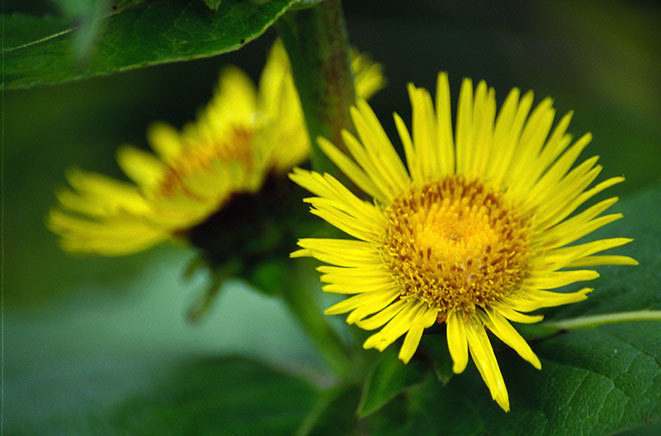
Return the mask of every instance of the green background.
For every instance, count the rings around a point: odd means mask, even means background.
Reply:
[[[220,67],[228,63],[240,66],[256,80],[275,32],[270,31],[240,51],[208,59],[159,66],[43,88],[5,92],[3,113],[4,295],[4,431],[11,434],[218,434],[217,420],[224,422],[221,434],[292,434],[317,394],[317,386],[329,383],[329,375],[281,303],[252,291],[240,281],[229,282],[210,313],[198,326],[185,322],[184,311],[204,287],[208,278],[202,272],[187,282],[180,275],[195,253],[186,247],[169,245],[124,258],[69,257],[61,253],[44,225],[45,214],[54,202],[53,190],[64,183],[63,171],[71,165],[122,177],[113,160],[116,147],[127,142],[145,147],[144,129],[151,121],[164,120],[180,128],[208,101]],[[350,41],[383,64],[390,85],[371,100],[387,131],[395,138],[391,113],[396,110],[408,121],[410,113],[405,86],[408,81],[433,90],[438,70],[448,71],[455,99],[462,78],[485,79],[501,101],[512,87],[535,90],[536,100],[552,95],[559,114],[575,109],[570,131],[578,136],[589,130],[595,137],[583,156],[600,155],[604,170],[599,179],[624,174],[628,181],[610,190],[635,204],[636,216],[624,216],[656,239],[645,244],[647,265],[640,266],[656,276],[647,279],[649,307],[659,307],[658,277],[659,221],[661,137],[658,118],[661,111],[661,9],[653,2],[487,2],[439,2],[431,0],[412,2],[386,1],[344,2]],[[59,11],[50,3],[5,1],[5,14],[17,10],[35,13]],[[490,401],[484,387],[456,385],[478,397]],[[610,277],[632,277],[625,268],[613,268]],[[660,431],[658,423],[630,434]],[[306,382],[283,374],[304,373]],[[637,308],[634,300],[629,307],[602,307],[606,310]],[[343,434],[339,427],[330,427],[325,432]],[[566,315],[577,315],[576,309],[568,308]],[[238,354],[267,364],[243,360]],[[636,256],[636,245],[626,253]],[[545,346],[547,358],[554,348]]]

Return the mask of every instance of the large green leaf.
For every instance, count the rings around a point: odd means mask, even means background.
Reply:
[[[76,35],[79,30],[51,17],[32,17],[20,14],[3,17],[8,42],[4,47],[4,81],[2,85],[5,89],[30,87],[45,84],[53,84],[101,74],[105,74],[157,64],[212,56],[237,49],[263,33],[282,14],[293,4],[296,0],[276,0],[259,4],[236,0],[225,0],[214,15],[200,0],[192,0],[185,3],[174,0],[159,0],[112,14],[102,21],[103,30],[96,40],[89,59],[82,65],[72,51]]]
[[[641,265],[620,267],[606,266],[597,268],[602,276],[587,285],[595,288],[586,301],[561,308],[553,313],[553,318],[563,318],[579,316],[583,314],[593,314],[632,310],[661,309],[661,228],[658,217],[661,213],[661,186],[654,186],[624,200],[612,209],[625,215],[622,219],[601,229],[590,238],[629,237],[635,239],[630,244],[611,250],[611,252],[630,256],[638,260]]]
[[[501,350],[497,355],[510,395],[511,411],[507,414],[492,400],[486,387],[472,365],[466,373],[456,376],[444,387],[434,379],[408,391],[406,408],[408,416],[405,423],[390,422],[388,434],[469,435],[604,435],[659,421],[661,417],[661,339],[658,323],[647,322],[616,325],[571,332],[544,341],[534,346],[543,364],[543,371],[537,371],[510,351]]]
[[[142,381],[144,392],[119,399],[112,407],[82,414],[76,407],[65,410],[51,421],[31,420],[10,423],[6,428],[10,434],[95,434],[158,435],[174,434],[187,435],[217,434],[222,435],[291,435],[297,429],[317,396],[316,389],[301,379],[281,373],[255,361],[239,358],[208,358],[181,362],[177,364],[167,361],[163,367],[145,376],[147,383]],[[71,390],[78,390],[81,398],[88,394],[85,386],[71,386]],[[68,369],[53,367],[62,376]]]

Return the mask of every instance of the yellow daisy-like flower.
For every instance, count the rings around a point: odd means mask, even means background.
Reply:
[[[218,210],[236,193],[253,193],[259,190],[269,173],[284,173],[309,156],[309,140],[299,99],[294,85],[286,52],[278,40],[272,49],[260,79],[259,91],[244,72],[233,66],[222,71],[214,97],[195,122],[188,125],[180,132],[162,122],[154,125],[148,130],[148,140],[157,155],[127,146],[118,151],[118,164],[134,183],[123,182],[103,175],[75,169],[66,174],[72,189],[64,188],[56,193],[60,205],[49,213],[48,224],[52,231],[61,236],[61,245],[66,251],[92,253],[110,256],[138,252],[183,233],[201,223]],[[381,68],[363,56],[354,56],[356,84],[360,97],[367,98],[383,86]]]
[[[588,267],[607,264],[636,264],[636,260],[623,256],[595,254],[627,243],[631,239],[617,238],[568,245],[598,228],[620,218],[620,214],[600,215],[618,199],[610,198],[574,214],[592,196],[624,179],[616,176],[589,188],[601,170],[595,156],[571,168],[592,137],[588,134],[574,142],[566,131],[572,114],[565,115],[551,132],[555,112],[550,99],[545,99],[532,110],[533,94],[512,90],[498,113],[494,91],[481,81],[474,92],[470,79],[463,82],[459,98],[454,138],[451,120],[449,84],[445,73],[438,76],[435,108],[428,91],[408,85],[413,114],[412,137],[399,115],[393,115],[408,164],[403,164],[371,108],[362,100],[350,111],[359,139],[345,131],[343,137],[348,155],[326,140],[318,140],[322,149],[356,186],[374,199],[373,203],[360,199],[330,175],[295,169],[290,178],[317,196],[305,200],[313,206],[310,211],[356,239],[301,239],[294,257],[310,256],[332,265],[319,267],[325,292],[354,295],[325,310],[327,314],[350,313],[346,320],[368,330],[380,329],[366,340],[363,347],[383,350],[405,334],[399,356],[406,364],[415,353],[425,329],[437,323],[446,323],[448,345],[456,373],[462,373],[470,355],[496,402],[506,411],[510,410],[507,391],[485,327],[539,370],[542,363],[509,322],[532,323],[540,321],[543,316],[525,314],[537,309],[582,301],[592,289],[585,288],[575,292],[549,291],[575,282],[594,279],[599,275]]]

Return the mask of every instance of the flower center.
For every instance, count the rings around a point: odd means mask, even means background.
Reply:
[[[221,142],[210,139],[206,143],[202,142],[189,146],[172,162],[168,166],[155,192],[165,197],[171,198],[180,193],[190,197],[197,197],[193,190],[187,186],[186,180],[196,176],[203,172],[209,172],[214,171],[214,163],[225,163],[236,162],[241,166],[248,169],[252,168],[253,162],[251,143],[254,131],[250,128],[245,126],[235,126]]]
[[[458,176],[452,176],[407,193],[395,201],[385,211],[388,221],[381,249],[383,258],[402,291],[401,298],[421,300],[439,309],[440,316],[449,311],[461,310],[472,313],[477,305],[483,307],[518,286],[526,276],[530,220],[517,215],[515,210],[508,206],[500,194],[489,189],[478,181],[468,183]]]

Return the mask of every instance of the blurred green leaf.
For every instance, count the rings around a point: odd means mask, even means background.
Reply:
[[[444,385],[446,385],[454,375],[453,369],[453,362],[450,355],[445,334],[440,335],[436,334],[432,334],[423,336],[421,343],[424,350],[432,361],[432,362],[437,379]]]
[[[433,378],[429,378],[424,383],[410,389],[407,396],[407,401],[403,406],[406,410],[406,420],[403,424],[394,422],[390,425],[380,423],[384,427],[382,434],[389,436],[400,436],[417,434],[445,436],[457,435],[470,436],[484,433],[483,423],[478,411],[471,404],[470,400],[464,396],[442,386]],[[535,434],[532,432],[524,434]]]
[[[171,376],[147,394],[124,400],[110,416],[118,431],[130,430],[130,434],[230,434],[235,435],[292,434],[303,418],[316,396],[316,389],[300,379],[278,372],[254,361],[238,358],[233,359],[205,360],[183,365],[172,372]]]
[[[87,415],[75,407],[68,408],[53,421],[25,421],[7,428],[9,434],[93,434],[160,435],[172,434],[185,435],[274,435],[293,434],[318,396],[317,389],[303,380],[283,373],[255,361],[242,358],[206,358],[173,364],[169,363],[148,377],[149,383],[143,386],[143,392],[119,399],[113,406]],[[100,380],[95,381],[89,383],[104,383]],[[62,368],[52,368],[58,372]]]
[[[305,277],[312,270],[304,267],[311,264],[305,261],[299,262],[292,261],[292,266],[284,272],[288,280],[283,285],[281,296],[284,303],[302,328],[307,336],[314,344],[320,354],[324,359],[329,368],[333,370],[335,374],[347,378],[354,376],[352,363],[349,358],[349,353],[346,345],[338,333],[329,322],[329,318],[322,313],[317,297],[317,287],[308,287]]]
[[[377,411],[398,395],[410,387],[421,382],[425,378],[426,372],[418,365],[413,360],[406,365],[397,358],[398,352],[396,347],[391,346],[379,356],[370,370],[364,383],[362,395],[358,409],[359,416],[365,417]]]
[[[360,391],[357,387],[340,386],[336,386],[328,389],[320,395],[316,403],[310,410],[310,412],[296,432],[295,436],[313,436],[346,435],[355,434],[355,430],[360,427],[358,419],[355,414],[356,408],[360,398]]]
[[[71,50],[80,29],[76,27],[60,28],[61,22],[54,23],[52,18],[38,18],[17,14],[2,17],[8,24],[5,32],[13,43],[4,49],[4,82],[1,86],[6,89],[31,87],[46,84],[53,84],[101,74],[109,74],[130,69],[169,62],[188,60],[216,55],[237,49],[262,34],[296,0],[276,0],[259,5],[237,0],[226,0],[214,15],[197,0],[183,4],[174,0],[160,0],[112,14],[101,22],[105,29],[99,36],[86,65],[79,64]],[[45,21],[54,32],[47,35],[40,28],[40,21]]]

